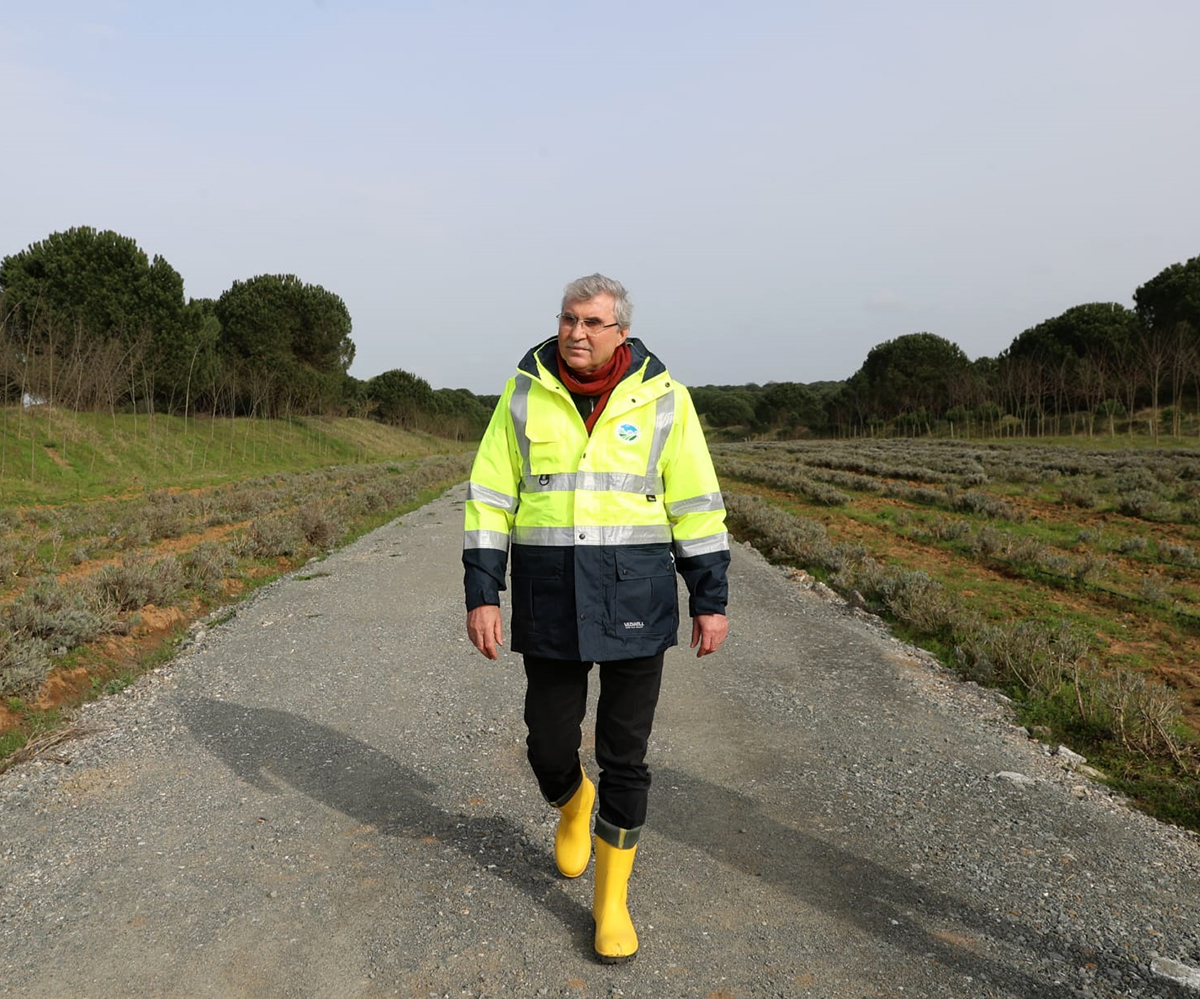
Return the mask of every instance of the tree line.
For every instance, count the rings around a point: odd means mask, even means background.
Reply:
[[[56,233],[0,261],[0,386],[5,404],[39,402],[74,409],[238,416],[353,415],[464,439],[480,434],[490,415],[490,407],[465,389],[433,389],[424,379],[398,368],[363,381],[348,374],[355,352],[351,317],[343,300],[333,292],[289,274],[265,274],[235,281],[217,298],[185,298],[183,278],[161,255],[151,258],[129,237],[84,226]]]
[[[182,276],[161,256],[147,257],[134,240],[114,232],[77,226],[0,260],[0,385],[5,403],[37,401],[82,410],[113,410],[230,416],[353,415],[466,440],[480,435],[497,397],[476,395],[465,389],[432,388],[426,380],[399,367],[362,381],[348,374],[355,352],[350,314],[339,295],[292,275],[264,274],[236,281],[216,299],[185,298]],[[1133,310],[1114,302],[1080,304],[1019,334],[1000,355],[972,360],[952,341],[926,331],[902,335],[872,347],[859,369],[844,381],[699,386],[692,389],[697,409],[710,427],[727,436],[1004,435],[1035,436],[1144,430],[1154,436],[1200,426],[1200,256],[1167,267],[1135,290]]]
[[[1200,256],[1170,265],[1135,290],[1133,310],[1114,302],[1079,304],[1020,333],[1000,355],[970,360],[954,342],[929,332],[906,334],[873,347],[857,371],[843,382],[749,384],[695,387],[691,392],[708,425],[730,436],[858,436],[948,434],[958,436],[1037,436],[1135,432],[1180,436],[1186,431],[1200,433],[1200,260]]]

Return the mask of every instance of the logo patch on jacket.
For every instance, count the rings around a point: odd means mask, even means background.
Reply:
[[[630,423],[623,423],[617,427],[616,432],[619,439],[625,442],[632,443],[637,441],[640,435],[640,431],[638,427]]]
[[[627,629],[639,629],[644,628],[644,622],[639,620],[640,621],[629,621],[623,622],[623,626]]]

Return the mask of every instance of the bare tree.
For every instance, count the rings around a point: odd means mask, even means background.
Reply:
[[[1093,436],[1095,428],[1095,417],[1108,393],[1110,378],[1106,357],[1102,348],[1089,353],[1079,360],[1076,370],[1077,388],[1086,410],[1087,436]]]
[[[1182,425],[1183,403],[1188,375],[1194,363],[1193,359],[1196,352],[1195,338],[1188,323],[1180,320],[1175,326],[1168,340],[1168,363],[1171,394],[1172,426],[1171,430],[1172,436],[1178,438],[1182,436]]]
[[[1159,435],[1159,414],[1160,392],[1171,363],[1171,351],[1174,333],[1157,328],[1147,330],[1141,340],[1139,353],[1145,379],[1150,391],[1150,405],[1151,409],[1150,426],[1151,435],[1157,443]]]

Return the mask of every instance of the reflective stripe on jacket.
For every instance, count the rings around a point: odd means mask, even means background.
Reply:
[[[498,603],[511,550],[512,604],[511,649],[552,658],[602,661],[650,656],[676,643],[679,618],[675,574],[678,570],[688,587],[690,614],[725,613],[729,554],[721,493],[690,394],[637,339],[630,338],[631,368],[613,392],[590,437],[570,394],[557,377],[556,338],[529,350],[498,402],[473,464],[466,503],[463,561],[467,608]]]

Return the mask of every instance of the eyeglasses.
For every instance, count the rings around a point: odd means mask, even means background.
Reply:
[[[576,326],[581,324],[585,331],[590,334],[599,333],[601,330],[620,325],[616,322],[604,324],[602,320],[594,317],[583,319],[565,311],[557,316],[561,329],[573,330]]]

